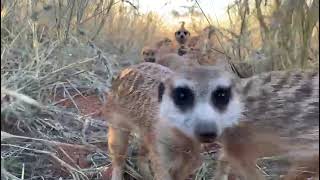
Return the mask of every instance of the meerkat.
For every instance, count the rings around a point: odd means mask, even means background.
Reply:
[[[158,48],[160,48],[164,46],[170,47],[173,46],[173,41],[170,39],[166,37],[161,40],[157,42],[156,42],[155,46]]]
[[[185,22],[182,22],[181,26],[180,27],[175,33],[175,38],[177,42],[181,45],[182,45],[186,44],[190,36],[190,32],[185,28]]]
[[[157,57],[158,49],[151,47],[146,46],[146,47],[143,48],[141,52],[142,60],[144,62],[150,62],[154,63],[156,61]]]
[[[205,28],[204,28],[199,35],[194,36],[190,37],[190,38],[187,43],[187,47],[190,48],[200,49],[202,53],[205,53],[208,49],[212,47],[211,37],[212,37],[215,32],[215,28],[213,26],[209,26]]]
[[[179,69],[178,71],[173,71],[166,67],[155,63],[148,63],[146,62],[124,69],[113,82],[110,94],[106,103],[103,108],[102,112],[110,124],[108,135],[108,145],[112,160],[113,171],[112,172],[112,180],[120,180],[123,176],[123,171],[128,143],[129,133],[136,132],[141,139],[141,152],[145,152],[139,157],[148,157],[151,161],[152,171],[156,180],[183,180],[201,165],[200,150],[200,143],[212,142],[223,132],[225,128],[233,126],[237,123],[242,111],[242,105],[240,101],[238,91],[235,87],[235,81],[233,75],[216,67],[204,67],[198,66]],[[146,164],[143,173],[149,177],[150,170]],[[143,165],[147,163],[147,159],[143,158],[139,160]],[[144,175],[144,179],[148,179]]]
[[[159,58],[160,58],[165,55],[170,53],[174,53],[175,52],[175,48],[174,44],[172,40],[168,38],[165,38],[162,40],[157,43],[156,42],[156,46],[158,49],[158,54]]]
[[[168,38],[165,38],[155,43],[154,45],[150,46],[146,46],[142,49],[141,54],[143,63],[144,62],[154,62],[158,59],[167,54],[172,53],[174,52],[174,48],[172,40]]]
[[[245,125],[244,128],[236,127],[232,130],[226,130],[221,140],[224,147],[222,159],[232,162],[230,164],[239,170],[240,176],[247,180],[255,180],[264,179],[262,175],[256,169],[255,165],[257,157],[269,156],[277,154],[294,154],[290,159],[294,165],[294,159],[302,160],[297,157],[302,157],[309,153],[306,151],[315,151],[317,155],[311,155],[319,158],[319,72],[312,70],[306,71],[294,70],[288,71],[276,71],[264,73],[240,80],[240,87],[241,101],[245,104],[243,114],[244,121],[239,121]],[[224,179],[230,166],[221,163],[215,179]],[[309,161],[315,158],[307,158],[307,162],[303,161],[305,166],[309,164],[307,168],[311,169],[315,167],[315,162]],[[315,173],[319,174],[319,171]],[[288,175],[288,178],[292,175]]]
[[[165,47],[169,47],[162,44],[160,45],[159,46],[159,50],[154,48],[146,47],[142,50],[143,63],[144,62],[150,62],[159,64],[167,67],[171,69],[172,70],[176,70],[182,67],[188,67],[195,66],[199,65],[199,63],[193,59],[177,55],[177,54],[169,50],[169,51],[164,50],[164,51],[160,51],[164,49],[160,48]],[[169,39],[164,39],[163,42],[164,44],[166,40],[170,40]]]
[[[128,134],[133,131],[138,131],[143,140],[141,147],[148,154],[152,162],[156,179],[182,179],[194,170],[199,162],[199,151],[200,143],[212,141],[221,135],[224,148],[225,156],[236,164],[243,176],[250,180],[262,178],[253,166],[255,158],[262,153],[270,153],[270,151],[279,151],[284,149],[267,146],[274,145],[275,137],[271,141],[260,132],[261,128],[268,129],[268,133],[272,135],[275,130],[282,136],[290,137],[296,141],[302,135],[319,128],[319,105],[318,101],[319,87],[319,73],[309,72],[273,72],[255,76],[249,79],[242,80],[236,79],[241,83],[236,83],[230,74],[216,67],[196,67],[184,69],[179,72],[174,72],[163,66],[152,63],[143,63],[122,71],[113,84],[112,92],[103,112],[111,124],[109,134],[109,147],[113,160],[113,176],[114,180],[122,177],[124,162],[128,140]],[[223,97],[229,97],[228,108],[219,108],[221,102],[217,104],[200,103],[210,97],[207,91],[211,92],[211,97],[221,90],[222,86]],[[175,93],[182,83],[188,90],[182,89],[183,95],[180,97],[188,97],[185,102],[179,105],[175,101]],[[242,114],[247,124],[252,125],[251,132],[247,128],[238,130],[236,125]],[[202,116],[209,113],[213,124],[198,125],[204,122]],[[319,142],[317,133],[316,138],[312,140],[308,139],[305,143],[309,141],[313,145]],[[205,138],[197,132],[198,127],[206,132]],[[305,110],[296,117],[297,107]],[[234,145],[244,148],[239,152]],[[192,108],[184,106],[191,101]],[[309,97],[302,104],[302,97]],[[244,103],[246,111],[242,111],[242,103]],[[200,94],[190,94],[190,88],[193,93],[203,92]],[[232,92],[230,97],[230,90],[226,86],[232,87]],[[221,83],[219,88],[211,87]],[[248,144],[252,145],[248,147],[242,146]],[[267,107],[266,103],[272,105]],[[215,116],[219,117],[217,122]],[[201,118],[199,122],[195,119]],[[237,130],[232,130],[235,126]],[[214,102],[215,98],[210,99]]]
[[[217,55],[213,50],[213,46],[212,37],[215,32],[215,28],[213,26],[209,26],[205,28],[204,28],[199,35],[193,36],[188,40],[186,47],[186,52],[183,56],[187,56],[190,58],[195,59],[202,65],[215,65],[222,62],[218,62],[220,61],[227,58],[226,56]]]
[[[175,38],[178,43],[178,52],[177,50],[178,55],[182,56],[183,55],[187,53],[187,48],[186,44],[190,37],[190,32],[184,27],[185,23],[186,22],[182,22],[181,26],[175,33]]]

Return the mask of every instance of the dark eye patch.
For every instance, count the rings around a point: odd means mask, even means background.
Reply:
[[[165,87],[163,82],[161,82],[158,87],[158,102],[161,102],[162,100],[163,95],[165,90]]]
[[[215,107],[221,111],[223,111],[227,106],[230,101],[230,100],[232,96],[231,87],[219,87],[214,91],[213,91],[211,96],[211,100],[214,106]]]
[[[192,108],[194,104],[195,98],[194,94],[190,88],[186,87],[178,87],[174,89],[173,88],[171,96],[174,102],[182,111],[186,111],[188,109]]]

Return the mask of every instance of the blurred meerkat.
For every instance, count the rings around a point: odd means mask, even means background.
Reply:
[[[174,53],[175,51],[175,49],[174,44],[172,40],[168,38],[165,38],[162,40],[155,44],[157,45],[159,57],[161,57],[165,55],[170,53]]]
[[[145,62],[150,62],[154,63],[155,62],[157,57],[158,49],[151,47],[145,46],[142,50],[141,55],[142,57],[142,61]]]
[[[226,130],[221,139],[223,146],[223,155],[221,158],[227,161],[247,180],[255,180],[264,179],[255,166],[257,158],[262,157],[276,155],[287,154],[294,165],[297,158],[297,163],[296,167],[299,167],[299,161],[302,161],[306,169],[313,169],[317,167],[314,158],[303,158],[310,151],[316,152],[313,157],[319,157],[319,72],[311,70],[310,71],[292,70],[290,71],[277,71],[260,74],[241,80],[241,88],[242,101],[245,105],[245,110],[243,113],[244,125],[230,130]],[[223,179],[227,176],[230,166],[226,166],[223,160],[219,166],[217,175],[215,179]],[[292,175],[288,175],[287,180],[291,179]],[[319,170],[314,173],[319,174]]]
[[[212,142],[223,132],[225,128],[233,126],[237,123],[242,111],[242,105],[240,101],[238,91],[235,87],[233,76],[227,72],[215,67],[202,67],[198,66],[190,68],[182,68],[175,72],[168,68],[155,63],[141,63],[124,69],[112,83],[112,89],[102,112],[110,124],[108,136],[109,151],[112,157],[112,180],[118,180],[122,179],[124,170],[123,170],[127,152],[129,133],[136,132],[141,139],[140,150],[144,153],[139,160],[142,168],[144,179],[151,179],[147,163],[147,156],[151,161],[152,169],[156,180],[184,180],[189,174],[193,173],[196,168],[200,166],[200,143]]]
[[[155,46],[160,49],[160,48],[164,46],[167,47],[172,47],[173,45],[173,41],[170,39],[166,37],[161,40],[157,42],[156,42]]]
[[[187,48],[186,44],[190,37],[190,32],[184,27],[185,23],[186,22],[182,22],[181,26],[175,33],[175,38],[178,43],[178,52],[177,50],[178,55],[182,56],[183,55],[187,53]]]
[[[199,52],[204,53],[206,53],[212,46],[211,38],[215,32],[215,28],[212,26],[208,26],[204,28],[199,35],[193,36],[191,36],[187,43],[187,47],[190,48],[194,48],[202,50]]]
[[[152,46],[145,46],[142,50],[141,54],[143,62],[154,62],[161,57],[169,53],[173,53],[174,51],[173,43],[171,39],[168,38],[164,38],[156,43]]]
[[[213,26],[209,26],[205,28],[204,28],[200,34],[196,36],[192,36],[188,42],[187,43],[187,55],[198,60],[198,62],[202,65],[214,65],[221,59],[223,59],[227,57],[217,56],[217,54],[213,52],[213,46],[212,37],[215,32],[215,28]]]
[[[181,56],[178,55],[174,53],[168,53],[170,54],[165,54],[165,55],[158,59],[157,59],[156,63],[167,67],[175,71],[182,68],[189,67],[199,66],[200,65],[195,59],[191,59]]]

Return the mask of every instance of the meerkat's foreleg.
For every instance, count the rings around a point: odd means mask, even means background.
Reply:
[[[117,128],[109,127],[108,137],[108,141],[109,153],[111,154],[113,170],[112,171],[112,180],[122,180],[123,178],[124,167],[125,163],[128,145],[129,137],[129,132]]]
[[[141,174],[144,180],[152,180],[153,178],[150,168],[149,163],[149,153],[148,149],[145,144],[145,141],[143,137],[139,138],[139,150],[138,165],[139,171]]]

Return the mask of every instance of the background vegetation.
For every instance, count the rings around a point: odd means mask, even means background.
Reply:
[[[112,78],[121,68],[139,62],[141,48],[146,44],[163,37],[172,37],[174,30],[179,26],[179,22],[174,26],[169,26],[164,19],[155,13],[142,14],[138,9],[139,5],[129,1],[102,0],[1,0],[1,179],[83,179],[97,179],[108,178],[110,171],[110,159],[108,155],[106,138],[107,124],[101,117],[98,110],[104,100]],[[213,39],[215,51],[228,57],[235,63],[245,62],[254,66],[255,74],[264,71],[298,68],[319,68],[319,0],[239,0],[233,2],[226,12],[229,18],[222,22],[204,14],[195,0],[193,6],[187,7],[189,11],[185,14],[173,11],[172,13],[176,18],[183,17],[189,20],[187,26],[194,35],[210,24],[215,26],[217,30]],[[192,179],[207,179],[213,175],[214,163],[210,155],[203,153],[207,160]],[[127,164],[128,178],[140,178],[135,166],[134,145],[130,151],[131,157]],[[263,170],[270,179],[277,179],[275,175],[281,173],[281,169],[271,167]]]

